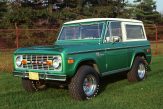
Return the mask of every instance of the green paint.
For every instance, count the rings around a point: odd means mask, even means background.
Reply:
[[[140,41],[120,42],[105,42],[105,36],[107,28],[107,25],[109,25],[109,20],[108,22],[104,21],[103,22],[101,21],[103,24],[101,35],[98,39],[92,39],[72,40],[58,40],[53,44],[55,45],[47,46],[42,46],[25,48],[21,48],[15,51],[14,55],[14,64],[16,61],[16,59],[15,59],[17,55],[26,55],[24,54],[31,55],[60,55],[62,58],[62,69],[61,71],[45,70],[40,69],[38,70],[34,69],[22,68],[16,68],[16,67],[15,63],[14,66],[15,72],[24,73],[33,72],[37,72],[41,74],[48,74],[60,76],[64,75],[68,77],[70,77],[74,76],[80,63],[86,61],[91,61],[95,63],[98,68],[97,68],[101,76],[102,75],[103,76],[122,71],[130,69],[134,60],[135,56],[140,53],[145,55],[146,57],[147,62],[150,63],[151,61],[151,53],[147,53],[146,50],[150,48],[150,44],[149,41]],[[85,25],[90,25],[100,23],[95,21],[96,22],[87,22],[75,24],[66,24],[62,26],[64,27],[76,26]],[[75,63],[71,64],[68,64],[68,59],[73,59]]]

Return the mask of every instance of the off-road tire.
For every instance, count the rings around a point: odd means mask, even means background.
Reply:
[[[69,89],[70,94],[73,98],[77,100],[81,100],[90,99],[94,97],[98,94],[99,88],[99,77],[97,72],[90,66],[84,65],[85,66],[81,66],[78,70],[75,76],[72,78],[70,83],[68,87]],[[96,85],[97,87],[95,89],[94,93],[92,95],[88,96],[85,94],[83,86],[85,78],[89,75],[90,75],[94,77],[96,81]]]
[[[27,78],[22,78],[22,84],[24,89],[29,92],[33,92],[45,89],[46,87],[45,83],[43,83],[43,81],[37,81],[31,80]],[[39,82],[39,84],[37,83]]]
[[[146,61],[143,57],[137,56],[134,61],[131,69],[128,73],[127,76],[129,82],[135,82],[144,80],[147,76],[147,65]],[[143,78],[140,78],[138,74],[138,69],[140,64],[143,64],[145,68],[145,74]]]

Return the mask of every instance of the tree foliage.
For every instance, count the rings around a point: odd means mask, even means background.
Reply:
[[[134,2],[138,4],[135,6],[134,12],[135,10],[135,15],[136,19],[138,19],[144,21],[146,23],[159,23],[161,17],[159,12],[157,12],[156,7],[156,1],[152,0],[135,0]]]
[[[66,21],[77,19],[87,18],[98,17],[113,17],[130,18],[134,16],[137,19],[142,20],[147,23],[155,23],[160,21],[160,15],[156,10],[156,3],[152,0],[136,0],[134,1],[138,3],[131,9],[127,9],[127,0],[16,0],[13,2],[0,1],[0,28],[13,28],[16,26],[15,25],[20,27],[23,28],[37,28],[41,27],[52,28],[57,27],[62,23]]]
[[[11,24],[9,25],[11,26],[7,26],[13,28],[15,25],[29,28],[30,27],[34,27],[39,25],[44,24],[48,27],[54,27],[50,25],[58,25],[63,22],[70,20],[86,18],[95,17],[117,17],[122,16],[124,15],[123,10],[125,5],[124,0],[17,0],[13,2],[8,2],[6,8],[8,10],[5,15],[4,14],[5,19],[0,19]],[[6,28],[7,27],[3,26],[0,27]]]
[[[7,7],[6,1],[1,1],[0,4],[0,19],[2,19],[4,15],[7,11],[6,5]]]
[[[7,22],[4,23],[3,21],[5,21],[5,17],[4,17],[8,10],[7,7],[7,1],[3,0],[1,1],[0,2],[0,28],[5,27],[7,24]]]

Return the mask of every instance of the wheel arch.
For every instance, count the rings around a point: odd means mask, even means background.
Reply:
[[[76,67],[75,70],[75,74],[76,74],[78,70],[81,66],[86,65],[93,67],[98,74],[99,75],[100,75],[99,66],[98,68],[97,62],[93,59],[86,59],[79,61],[79,62]]]
[[[142,57],[146,60],[147,59],[145,53],[143,52],[139,52],[135,53],[135,54],[132,58],[131,62],[130,67],[131,68],[136,57],[138,56]]]

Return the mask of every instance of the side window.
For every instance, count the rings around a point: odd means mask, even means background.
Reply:
[[[122,33],[121,26],[121,22],[110,22],[110,25],[108,25],[106,35],[106,39],[112,36],[119,36],[122,40]]]
[[[111,26],[110,24],[111,30],[111,36],[120,36],[118,37],[122,38],[122,31],[121,26],[121,22],[111,22]]]
[[[127,40],[138,39],[144,39],[145,38],[143,29],[141,25],[131,25],[127,24],[126,26],[126,30]]]

